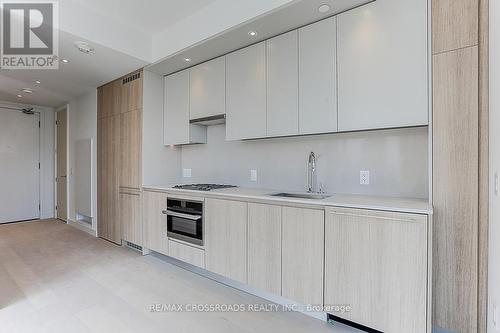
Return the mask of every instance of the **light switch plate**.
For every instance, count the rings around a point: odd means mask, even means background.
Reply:
[[[252,181],[256,182],[257,180],[257,170],[250,170],[250,177],[251,181]]]
[[[368,171],[360,171],[360,185],[369,185],[370,183],[370,172]]]
[[[493,314],[492,318],[493,324],[494,329],[497,330],[499,329],[498,316],[498,306],[495,304],[493,304]]]
[[[192,170],[190,169],[183,168],[183,178],[191,178],[192,174]]]

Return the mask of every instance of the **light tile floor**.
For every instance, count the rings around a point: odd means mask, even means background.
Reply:
[[[183,269],[152,256],[143,257],[135,251],[116,246],[55,220],[45,220],[33,222],[0,225],[0,333],[77,332],[171,332],[175,333],[208,332],[218,333],[233,332],[249,333],[254,332],[310,332],[349,333],[358,331],[339,325],[335,327],[296,312],[150,312],[151,304],[266,304],[265,300],[221,284]]]

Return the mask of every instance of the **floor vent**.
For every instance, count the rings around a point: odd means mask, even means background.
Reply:
[[[143,248],[140,246],[131,242],[127,241],[126,240],[125,245],[128,247],[135,250],[142,252]]]
[[[126,84],[132,81],[139,79],[141,76],[141,72],[137,72],[139,73],[136,73],[123,79],[122,82],[122,84]]]

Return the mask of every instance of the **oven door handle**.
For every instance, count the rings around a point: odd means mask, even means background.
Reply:
[[[192,220],[198,220],[202,218],[202,216],[200,215],[193,215],[176,212],[169,210],[165,210],[161,212],[166,215],[176,217]]]

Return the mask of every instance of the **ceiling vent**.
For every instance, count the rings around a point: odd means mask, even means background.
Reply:
[[[137,72],[139,73],[136,73],[123,79],[122,84],[126,84],[133,81],[138,79],[141,78],[141,72]]]

